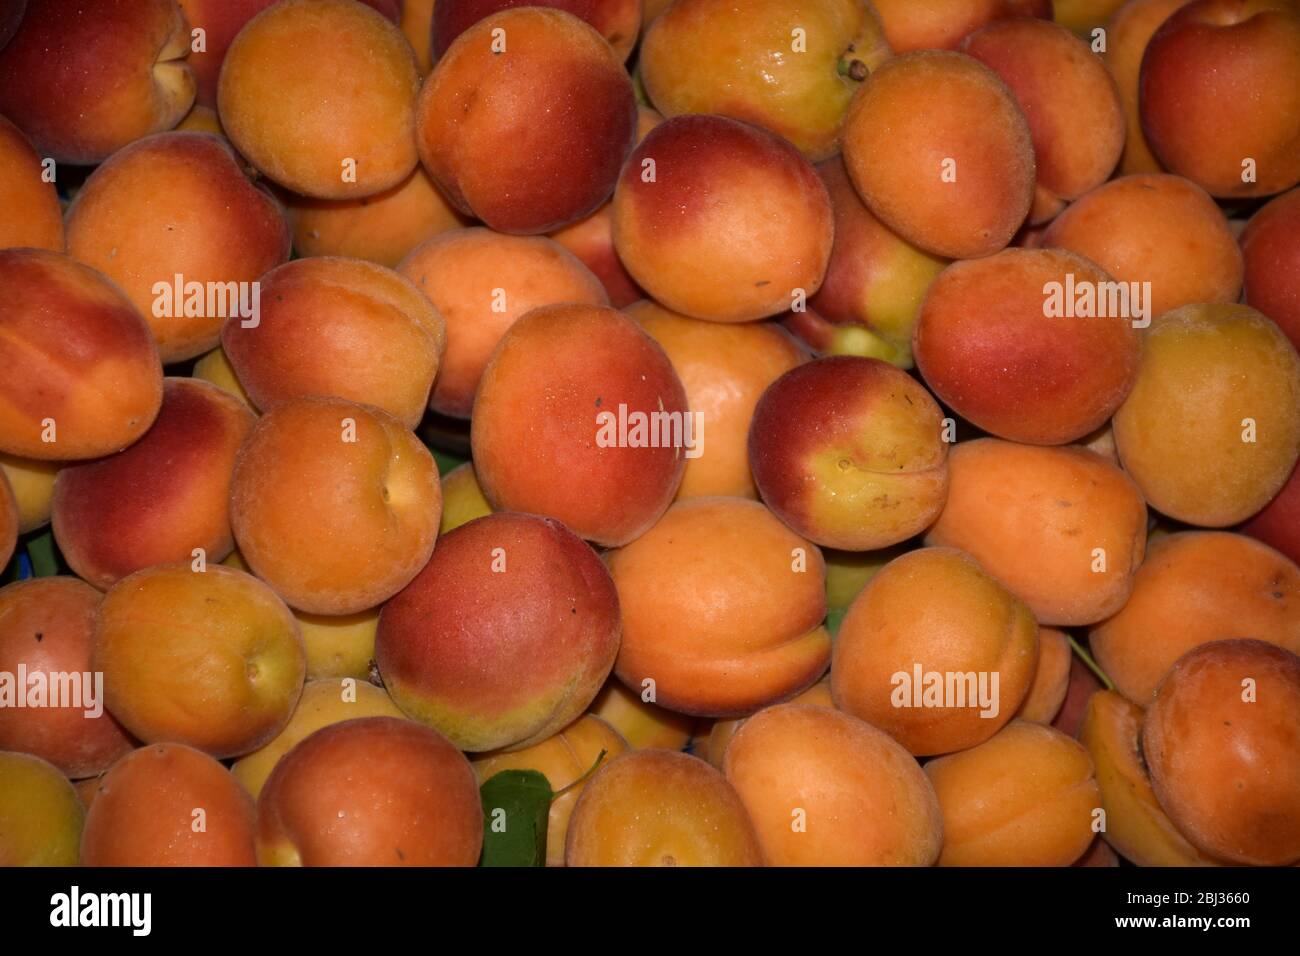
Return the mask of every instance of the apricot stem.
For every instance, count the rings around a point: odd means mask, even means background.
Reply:
[[[860,82],[866,79],[869,74],[869,67],[862,61],[853,57],[853,59],[841,59],[837,65],[837,72],[841,75],[845,75],[856,81]]]
[[[560,797],[567,792],[585,782],[599,767],[608,753],[606,749],[602,748],[591,767],[579,777],[553,795],[552,802]]]
[[[1067,639],[1073,651],[1080,659],[1094,674],[1102,683],[1107,690],[1114,691],[1115,687],[1113,683],[1091,656],[1073,637],[1067,634]]]

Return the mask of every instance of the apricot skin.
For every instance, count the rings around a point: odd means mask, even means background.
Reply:
[[[85,813],[73,787],[57,768],[40,758],[24,753],[0,751],[0,867],[39,866],[76,866],[79,858],[79,845]]]

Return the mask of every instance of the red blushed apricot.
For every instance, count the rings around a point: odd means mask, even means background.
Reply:
[[[618,650],[620,626],[618,596],[608,571],[592,548],[556,520],[500,512],[472,521],[442,538],[430,561],[411,583],[388,602],[381,613],[374,657],[389,693],[406,714],[444,733],[458,748],[476,752],[537,744],[582,715],[608,676]]]
[[[157,565],[124,578],[109,591],[99,608],[93,640],[92,669],[102,671],[108,707],[134,735],[147,742],[177,741],[223,758],[250,753],[274,737],[289,720],[303,685],[306,662],[301,633],[288,608],[266,584],[243,572],[217,564],[196,572],[187,564]]]
[[[990,738],[1014,716],[1033,680],[1038,654],[1038,627],[1029,609],[965,553],[949,548],[923,548],[898,557],[877,573],[850,606],[837,635],[831,674],[835,705],[887,732],[915,755],[928,755],[968,749]]]
[[[204,33],[204,50],[191,49],[186,61],[193,72],[197,85],[196,102],[206,107],[216,107],[219,72],[229,46],[244,25],[255,15],[273,4],[277,0],[177,0],[191,30],[203,29]],[[397,20],[403,0],[360,0],[393,21]]]
[[[123,757],[101,778],[86,816],[81,846],[81,865],[93,867],[144,866],[148,867],[255,866],[254,841],[257,814],[254,802],[225,767],[208,755],[178,743],[160,743],[143,747]]]
[[[60,675],[78,675],[70,686],[81,691],[56,702],[47,696],[44,706],[0,707],[0,749],[31,753],[57,766],[61,772],[74,779],[100,774],[133,747],[132,740],[115,718],[103,708],[102,686],[95,686],[91,669],[91,650],[95,617],[103,596],[82,582],[70,577],[45,577],[14,583],[0,590],[0,673],[17,675],[21,666],[29,677],[40,673],[52,692]]]
[[[1148,706],[1161,678],[1181,655],[1201,645],[1225,638],[1251,637],[1300,653],[1300,567],[1278,552],[1245,536],[1223,532],[1186,532],[1158,537],[1151,542],[1148,555],[1136,574],[1130,598],[1119,612],[1090,630],[1090,644],[1098,663],[1122,694],[1142,707]]]
[[[1150,505],[1171,518],[1207,527],[1225,527],[1243,521],[1261,509],[1282,488],[1300,456],[1300,357],[1286,336],[1267,317],[1247,306],[1197,303],[1164,313],[1145,333],[1137,377],[1132,391],[1115,413],[1113,427],[1119,457]]]
[[[190,378],[165,379],[163,406],[152,426],[139,441],[116,455],[63,468],[55,482],[52,513],[55,537],[70,566],[82,578],[102,590],[134,571],[156,564],[193,561],[198,548],[205,562],[219,562],[234,549],[229,519],[230,481],[238,449],[253,427],[255,416],[243,404],[214,386]]]
[[[1127,283],[1150,282],[1149,310],[1153,316],[1187,304],[1211,302],[1236,303],[1241,289],[1243,270],[1242,254],[1222,211],[1200,187],[1180,177],[1156,173],[1122,177],[1101,186],[1078,199],[1050,224],[1042,238],[1042,246],[1063,248],[1093,261],[1115,279]]]
[[[30,4],[15,36],[0,51],[0,110],[29,136],[39,155],[52,157],[59,163],[94,164],[140,137],[174,127],[189,110],[195,95],[194,77],[184,58],[189,51],[190,37],[185,20],[174,0],[109,0],[91,5],[75,0],[39,0]]]
[[[0,867],[37,866],[77,866],[85,813],[75,788],[57,768],[45,761],[25,753],[0,751]]]
[[[67,215],[68,253],[116,282],[150,323],[164,364],[191,358],[216,346],[225,317],[235,314],[250,295],[240,289],[289,257],[290,237],[281,209],[272,197],[249,181],[240,161],[223,138],[204,133],[165,133],[132,143],[97,169],[78,193]],[[188,286],[196,282],[203,291],[196,294]]]
[[[399,264],[398,271],[413,282],[445,320],[448,341],[428,405],[441,414],[468,420],[482,373],[497,343],[512,324],[533,308],[567,302],[604,306],[610,304],[598,279],[572,255],[548,238],[503,235],[481,227],[446,231],[413,249]]]
[[[621,59],[627,59],[636,42],[641,26],[641,0],[526,0],[444,0],[434,6],[431,20],[430,41],[431,58],[435,62],[445,55],[452,42],[470,27],[487,16],[503,10],[521,6],[538,6],[549,7],[571,13],[588,23],[607,40]]]
[[[1110,276],[1081,256],[1055,249],[1008,249],[991,257],[951,264],[930,286],[915,332],[913,348],[920,373],[939,399],[979,428],[1009,440],[1037,444],[1060,444],[1081,438],[1104,424],[1125,400],[1138,374],[1139,338],[1134,326],[1138,306]]]
[[[222,124],[238,151],[265,175],[297,193],[323,199],[357,198],[384,192],[404,181],[416,166],[414,106],[420,79],[413,52],[398,27],[379,13],[351,0],[283,0],[253,17],[229,45],[218,84],[218,108]]]
[[[45,170],[39,157],[21,130],[6,118],[0,115],[0,207],[6,211],[0,223],[0,248],[26,247],[64,251],[64,231],[62,213],[55,184],[42,178]]]
[[[1075,198],[1106,181],[1120,159],[1125,136],[1124,114],[1114,81],[1087,43],[1057,23],[1029,18],[997,20],[967,36],[958,48],[993,69],[1010,88],[1028,121],[1034,149],[1037,185],[1057,201]]]
[[[568,12],[540,7],[519,7],[492,14],[465,30],[438,61],[422,89],[418,103],[416,136],[421,162],[444,193],[459,209],[501,232],[532,234],[548,232],[590,214],[609,197],[635,136],[637,109],[631,82],[617,54],[591,26]]]
[[[740,796],[754,824],[768,866],[929,866],[938,858],[944,838],[940,810],[933,788],[913,757],[887,734],[852,716],[826,707],[792,703],[768,708],[748,719],[728,745],[723,761],[725,774]]]
[[[830,658],[830,638],[821,623],[825,617],[824,564],[818,548],[787,529],[761,504],[746,499],[705,497],[677,503],[645,534],[607,557],[622,608],[623,638],[614,670],[624,684],[636,690],[653,689],[655,703],[697,716],[737,717],[799,693],[821,677]]]
[[[139,438],[150,427],[162,400],[162,370],[156,346],[142,316],[117,287],[98,272],[57,253],[28,249],[0,250],[0,284],[6,292],[0,310],[0,368],[7,370],[0,380],[0,450],[24,457],[42,460],[70,460],[97,457],[119,451]]]
[[[623,308],[643,298],[645,293],[628,272],[614,247],[612,203],[607,203],[589,216],[552,233],[550,237],[573,254],[596,275],[605,289],[611,305],[616,308]]]
[[[1300,350],[1300,189],[1295,189],[1270,201],[1253,216],[1240,237],[1245,266],[1244,291],[1245,302],[1271,318],[1287,335],[1293,344]]]
[[[1152,36],[1165,20],[1189,0],[1131,0],[1118,7],[1105,25],[1107,44],[1101,55],[1115,82],[1125,114],[1126,136],[1119,169],[1124,174],[1161,172],[1162,167],[1152,154],[1143,134],[1139,104],[1139,79],[1142,57]]]
[[[27,0],[11,0],[0,12],[0,50],[6,45],[17,31],[25,13]]]
[[[287,194],[285,198],[288,220],[292,229],[294,247],[301,256],[337,256],[364,259],[392,269],[420,243],[438,234],[464,225],[464,220],[438,191],[422,168],[417,168],[401,183],[379,194],[358,199],[326,200]]]
[[[1038,661],[1033,680],[1015,716],[1021,719],[1044,724],[1050,724],[1062,708],[1068,689],[1072,652],[1066,633],[1056,629],[1044,627],[1039,629],[1039,643]]]
[[[1197,0],[1176,11],[1154,32],[1141,61],[1139,100],[1142,126],[1154,155],[1171,172],[1189,178],[1215,197],[1258,197],[1286,190],[1300,182],[1300,84],[1295,82],[1300,65],[1300,12],[1287,0]]]
[[[1283,866],[1300,862],[1300,656],[1257,640],[1226,640],[1203,645],[1180,658],[1163,679],[1150,706],[1143,729],[1142,746],[1156,796],[1181,833],[1200,850],[1233,863],[1262,866]]]
[[[566,836],[565,865],[578,867],[649,866],[762,866],[763,856],[755,829],[736,791],[721,773],[699,758],[666,750],[636,750],[618,757],[588,780],[573,811]]]
[[[295,866],[475,866],[482,846],[483,816],[476,777],[467,759],[436,731],[413,722],[387,717],[368,717],[329,725],[308,736],[279,761],[260,793],[257,855],[260,865]]]
[[[412,429],[419,424],[425,410],[444,347],[446,325],[437,310],[402,274],[362,259],[322,257],[295,260],[270,271],[261,280],[261,307],[254,321],[232,316],[222,331],[222,345],[239,380],[259,409],[267,411],[296,398],[319,396],[336,397],[381,408]]]
[[[950,258],[984,257],[1007,246],[1029,213],[1034,194],[1035,160],[1029,124],[1011,91],[997,74],[970,56],[953,52],[925,51],[893,57],[875,71],[856,94],[845,119],[842,138],[844,162],[851,179],[872,213],[905,240],[928,252]]]
[[[582,537],[606,547],[618,547],[635,539],[660,518],[677,491],[690,447],[699,447],[696,419],[689,414],[684,389],[665,352],[633,319],[611,309],[585,305],[558,305],[533,310],[509,328],[491,357],[478,388],[471,428],[475,470],[486,497],[495,509],[554,516]]]
[[[308,613],[342,615],[374,608],[405,587],[425,565],[433,551],[441,514],[441,495],[436,462],[415,434],[382,410],[335,399],[300,399],[282,404],[262,417],[240,451],[232,483],[231,520],[239,550],[257,575],[268,582],[292,607]]]
[[[883,354],[876,355],[902,367],[910,367],[912,333],[925,292],[948,261],[915,248],[879,221],[862,201],[848,175],[842,157],[837,156],[818,164],[817,169],[828,190],[834,214],[834,244],[823,285],[808,303],[821,316],[836,326],[827,331],[842,342],[842,348],[831,345],[839,354],[861,354],[846,352],[854,334],[885,346]]]
[[[734,324],[712,323],[679,315],[648,300],[642,300],[626,309],[663,347],[683,383],[689,408],[705,422],[707,438],[698,457],[688,459],[677,499],[709,495],[722,495],[757,498],[758,494],[750,471],[747,442],[753,411],[765,389],[783,373],[804,362],[807,353],[782,329],[773,323]]]
[[[987,23],[1006,17],[1019,16],[1052,18],[1052,3],[1048,0],[929,0],[921,4],[913,0],[873,0],[891,49],[897,54],[921,50],[954,50],[963,37]]]
[[[748,321],[785,312],[798,299],[817,292],[827,268],[833,240],[833,216],[826,188],[809,162],[791,144],[765,129],[717,115],[682,115],[656,126],[632,153],[620,177],[613,204],[614,241],[619,256],[634,279],[664,306],[693,317],[728,322]]]
[[[886,547],[910,538],[928,526],[942,509],[947,487],[947,443],[943,438],[943,412],[927,391],[906,373],[878,359],[838,356],[817,359],[788,371],[767,388],[756,407],[749,430],[749,462],[762,500],[793,530],[822,546],[861,551]]]
[[[1274,548],[1295,562],[1300,563],[1300,466],[1297,466],[1283,488],[1267,505],[1240,528],[1241,533],[1257,539]]]
[[[942,866],[1068,866],[1084,854],[1095,838],[1093,826],[1100,796],[1090,756],[1080,744],[1051,727],[1016,719],[990,739],[972,749],[931,760],[924,769],[934,787],[943,816],[944,847],[938,862]]]
[[[925,539],[929,545],[964,549],[1030,607],[1040,623],[1063,626],[1090,624],[1118,611],[1128,598],[1146,546],[1147,510],[1137,487],[1119,467],[1080,447],[1048,448],[981,439],[957,444],[949,458],[950,479],[947,502]]]

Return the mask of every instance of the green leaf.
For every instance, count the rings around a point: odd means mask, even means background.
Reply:
[[[48,530],[28,541],[26,549],[32,565],[33,575],[37,577],[53,576],[59,574],[59,561],[53,537],[52,530]]]
[[[484,839],[480,867],[538,867],[546,865],[547,831],[550,806],[554,795],[547,777],[535,770],[506,770],[496,774],[483,783],[480,790],[484,816]]]
[[[828,610],[825,626],[833,639],[837,637],[842,622],[848,611],[848,607],[833,607]]]
[[[468,459],[442,451],[436,448],[430,448],[438,467],[440,476],[444,476],[449,472],[460,465],[465,463]]]

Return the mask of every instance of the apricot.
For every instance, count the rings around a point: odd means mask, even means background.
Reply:
[[[568,828],[564,858],[567,866],[762,866],[763,858],[758,836],[735,789],[716,769],[696,757],[661,749],[635,750],[618,757],[588,780],[574,807]]]
[[[685,114],[719,114],[759,125],[784,137],[815,162],[836,153],[843,116],[862,79],[891,54],[873,7],[864,0],[753,0],[741,6],[727,0],[679,0],[647,31],[639,57],[639,68],[650,100],[667,117]]]
[[[1038,444],[1060,444],[1081,438],[1104,424],[1124,401],[1138,374],[1139,338],[1134,326],[1134,303],[1107,293],[1114,280],[1085,258],[1056,249],[1007,249],[990,257],[950,265],[930,286],[915,331],[913,349],[919,371],[938,398],[973,424],[1003,439]]]
[[[102,671],[108,708],[131,733],[147,743],[170,741],[189,745],[222,759],[254,751],[278,734],[289,719],[300,693],[305,673],[305,658],[300,631],[287,607],[266,584],[247,574],[215,563],[200,573],[183,564],[154,566],[121,579],[105,596],[96,620],[91,658],[94,671]]]
[[[421,75],[427,75],[432,66],[431,43],[431,27],[435,0],[402,0],[401,6],[400,23],[401,29],[413,48]]]
[[[693,750],[720,770],[724,768],[723,760],[726,749],[737,732],[746,722],[747,718],[713,720],[706,733],[701,733],[695,738],[699,743],[699,750]],[[803,704],[831,708],[835,707],[829,678],[825,678],[791,699],[790,704]]]
[[[657,705],[646,699],[646,691],[635,691],[625,686],[615,677],[611,677],[592,702],[589,712],[608,723],[635,749],[655,748],[681,750],[687,746],[698,723],[695,718]]]
[[[535,307],[571,302],[607,307],[609,301],[598,279],[572,255],[548,237],[509,236],[479,227],[445,231],[415,247],[396,269],[420,290],[446,322],[446,348],[428,405],[439,414],[469,419],[477,387],[493,350],[507,329]]]
[[[489,753],[475,756],[471,762],[480,783],[485,782],[497,773],[508,770],[534,770],[545,775],[555,797],[551,803],[548,817],[546,862],[548,866],[564,866],[566,836],[576,803],[588,782],[582,778],[596,768],[598,759],[603,766],[629,749],[628,744],[616,730],[599,717],[588,714],[547,739],[518,751]],[[627,809],[624,803],[617,809],[624,813]]]
[[[441,518],[440,533],[444,534],[472,520],[492,513],[492,509],[484,496],[475,475],[472,462],[466,462],[443,475],[441,481],[443,505]]]
[[[239,379],[258,408],[266,412],[292,399],[316,396],[341,398],[382,408],[411,429],[418,425],[425,411],[445,342],[445,323],[436,308],[403,275],[361,259],[322,257],[295,260],[268,272],[260,281],[264,300],[257,323],[234,318],[224,324],[222,346]]]
[[[511,325],[492,354],[478,387],[471,427],[475,472],[487,499],[494,508],[556,517],[580,536],[604,547],[618,547],[635,539],[659,519],[678,490],[686,458],[702,436],[688,412],[686,396],[680,380],[660,346],[628,316],[599,306],[568,304],[535,309]],[[565,480],[565,475],[581,476],[581,481]]]
[[[794,695],[811,685],[824,673],[831,651],[829,633],[820,625],[825,616],[824,566],[819,549],[784,526],[763,505],[747,499],[703,496],[676,503],[650,531],[606,557],[622,608],[623,637],[614,671],[627,687],[645,691],[650,680],[656,703],[694,716],[737,717]]]
[[[929,0],[921,4],[913,0],[873,0],[891,49],[897,54],[921,50],[954,50],[963,37],[983,25],[1001,18],[1015,16],[1033,16],[1051,19],[1053,10],[1051,0]],[[1055,0],[1058,7],[1070,0]]]
[[[217,387],[241,401],[248,408],[253,409],[253,402],[239,380],[224,350],[219,346],[195,361],[192,373],[194,378],[201,379]]]
[[[1139,866],[1209,866],[1218,864],[1193,846],[1180,834],[1156,799],[1141,753],[1141,739],[1144,710],[1114,691],[1100,690],[1089,698],[1078,736],[1094,763],[1101,804],[1106,814],[1106,827],[1102,836],[1124,858]]]
[[[631,154],[620,176],[612,207],[615,249],[630,274],[658,303],[689,316],[723,322],[742,322],[777,315],[818,290],[827,269],[833,240],[833,216],[827,191],[815,169],[791,144],[768,130],[718,115],[683,115],[668,120],[651,130]]]
[[[382,410],[337,399],[306,398],[282,403],[262,417],[241,449],[232,480],[231,523],[240,552],[256,574],[271,585],[296,610],[315,614],[350,615],[378,606],[409,583],[432,555],[440,520],[441,496],[436,464],[427,448],[403,424]]]
[[[221,122],[236,149],[263,174],[295,192],[320,199],[352,199],[381,193],[403,182],[416,167],[415,103],[421,81],[414,54],[398,27],[380,13],[350,0],[283,0],[251,18],[229,45],[219,77],[217,103]]]
[[[64,231],[62,211],[54,182],[45,178],[41,160],[22,131],[5,117],[0,116],[0,207],[5,209],[5,217],[0,223],[0,248],[19,247],[41,248],[60,252],[64,250]]]
[[[56,461],[29,459],[0,453],[0,470],[7,482],[17,508],[17,534],[24,534],[44,526],[50,522],[54,485],[62,463]]]
[[[628,272],[614,248],[612,202],[607,202],[588,216],[554,231],[550,237],[578,258],[600,281],[612,306],[621,309],[644,298],[645,293]]]
[[[191,378],[169,378],[165,380],[162,408],[148,431],[136,443],[116,455],[64,467],[56,478],[52,506],[53,530],[61,552],[75,573],[103,591],[130,573],[157,564],[197,560],[219,562],[235,547],[228,516],[231,478],[238,449],[252,429],[255,417],[247,407],[213,385]]]
[[[19,523],[19,511],[13,492],[4,473],[0,471],[0,566],[7,565],[16,547]]]
[[[1059,24],[1032,18],[999,19],[969,34],[957,48],[993,69],[1012,91],[1028,122],[1035,155],[1036,183],[1042,201],[1055,208],[1062,200],[1072,200],[1106,181],[1119,161],[1125,138],[1124,114],[1115,82],[1087,43]],[[1040,221],[1051,216],[1036,215],[1030,221]]]
[[[610,574],[592,549],[557,520],[500,512],[472,521],[442,538],[430,561],[408,586],[383,606],[376,639],[375,658],[386,687],[399,707],[410,716],[439,730],[461,750],[478,751],[531,746],[551,736],[583,714],[610,672],[619,644],[619,601]]]
[[[445,54],[453,41],[468,28],[487,16],[502,10],[522,6],[539,6],[555,8],[575,15],[590,25],[606,39],[621,59],[626,60],[636,43],[641,25],[641,0],[544,0],[538,3],[531,0],[443,0],[433,7],[429,37],[431,59],[435,62]]]
[[[1180,658],[1160,683],[1143,727],[1142,747],[1156,797],[1185,838],[1203,852],[1232,863],[1278,867],[1300,862],[1300,657],[1285,649],[1257,640],[1227,640],[1201,645]]]
[[[1141,62],[1139,103],[1142,126],[1152,152],[1168,171],[1186,177],[1217,197],[1266,197],[1300,183],[1300,85],[1294,82],[1300,63],[1300,13],[1289,0],[1197,0],[1178,9],[1152,35]]]
[[[0,750],[22,751],[42,758],[73,779],[93,776],[104,771],[134,746],[131,738],[105,706],[103,682],[95,679],[91,664],[94,625],[102,596],[88,585],[72,577],[55,576],[20,581],[0,589],[0,672],[26,685],[27,706],[20,706],[12,699],[0,707]],[[44,688],[40,705],[33,705],[32,696],[37,687]]]
[[[191,358],[215,347],[224,319],[256,303],[246,286],[289,257],[290,237],[281,209],[267,193],[250,182],[239,159],[224,140],[206,133],[170,133],[145,138],[117,152],[90,176],[68,211],[67,240],[69,255],[97,269],[120,286],[150,324],[164,364]]]
[[[938,861],[940,866],[1068,866],[1084,854],[1096,835],[1093,827],[1101,797],[1089,753],[1077,742],[1049,726],[1016,719],[977,747],[929,761],[923,768],[936,793],[943,818],[944,846]]]
[[[1115,81],[1125,115],[1126,135],[1119,169],[1122,174],[1162,172],[1162,166],[1152,154],[1143,132],[1139,102],[1139,78],[1142,59],[1152,35],[1174,11],[1186,4],[1189,0],[1131,0],[1115,4],[1116,8],[1104,25],[1107,38],[1106,49],[1101,52],[1102,59]]]
[[[1166,535],[1151,541],[1147,556],[1134,577],[1131,597],[1116,614],[1090,629],[1090,645],[1099,664],[1122,694],[1143,707],[1148,705],[1162,677],[1179,657],[1199,646],[1220,639],[1246,637],[1269,642],[1300,654],[1300,567],[1271,548],[1246,536],[1224,532],[1193,531]]]
[[[749,461],[757,487],[765,503],[794,531],[819,545],[850,550],[872,550],[899,543],[926,529],[943,508],[948,482],[948,446],[943,437],[943,412],[924,387],[902,371],[878,359],[840,356],[817,359],[786,372],[764,392],[754,411],[749,433]]]
[[[475,866],[482,845],[483,815],[476,778],[467,759],[437,731],[408,720],[377,716],[346,720],[315,731],[281,758],[260,792],[257,855],[260,865],[293,866]]]
[[[1261,541],[1277,550],[1295,562],[1300,564],[1300,466],[1297,466],[1283,488],[1267,505],[1240,528],[1240,532]]]
[[[1242,286],[1243,258],[1222,211],[1200,187],[1180,177],[1154,173],[1121,177],[1096,188],[1073,203],[1050,224],[1041,239],[1044,246],[1062,248],[1091,260],[1120,283],[1150,283],[1146,305],[1152,317],[1191,303],[1236,302]]]
[[[418,167],[402,182],[378,194],[354,199],[322,199],[286,194],[285,203],[295,249],[303,256],[335,256],[364,259],[392,269],[420,243],[440,233],[463,226],[466,222],[438,191],[425,171]]]
[[[840,354],[871,354],[905,368],[912,367],[911,338],[926,290],[948,262],[908,243],[876,218],[862,201],[846,171],[842,157],[836,156],[817,164],[817,171],[828,189],[834,217],[834,241],[825,280],[808,304],[833,327],[827,331],[835,338],[822,349]],[[855,351],[854,337],[865,338],[879,353]],[[796,318],[814,313],[796,313]]]
[[[1029,123],[1011,91],[995,72],[966,54],[942,51],[923,51],[896,56],[880,66],[859,89],[846,115],[842,134],[844,163],[851,179],[871,212],[904,240],[930,253],[950,258],[970,258],[990,255],[1008,244],[1028,215],[1034,194],[1035,158]]]
[[[885,731],[915,755],[929,755],[968,749],[990,738],[1014,716],[1034,680],[1038,651],[1038,627],[1029,609],[964,553],[950,548],[928,548],[910,552],[886,565],[857,596],[840,625],[834,652],[831,683],[836,706]],[[941,604],[928,596],[943,594]]]
[[[468,27],[438,60],[421,91],[417,108],[416,137],[421,162],[447,198],[461,211],[502,232],[532,234],[548,232],[590,214],[608,198],[634,140],[637,114],[632,84],[617,53],[594,28],[566,11],[541,7],[517,7],[494,13]]]
[[[1099,691],[1103,690],[1104,686],[1092,669],[1087,665],[1079,655],[1075,653],[1070,660],[1068,684],[1064,701],[1059,711],[1051,721],[1051,726],[1072,737],[1078,738],[1089,700]]]
[[[1300,189],[1294,189],[1268,202],[1253,215],[1240,237],[1245,269],[1244,278],[1244,302],[1264,313],[1278,325],[1296,347],[1300,350]]]
[[[76,866],[79,858],[79,847],[85,812],[73,786],[56,767],[41,759],[26,753],[0,751],[0,867],[37,866]]]
[[[25,132],[40,156],[71,164],[97,164],[135,139],[174,127],[190,108],[195,96],[195,79],[185,59],[191,40],[185,19],[174,0],[135,0],[129,3],[87,4],[78,0],[45,0],[31,4],[11,40],[0,48],[0,111]]]
[[[378,607],[369,610],[347,615],[320,615],[295,612],[306,650],[308,680],[335,678],[369,679],[373,657],[379,612]]]
[[[279,761],[300,742],[323,727],[349,720],[368,717],[388,717],[401,719],[404,715],[384,690],[364,681],[331,678],[309,680],[305,685],[290,720],[279,733],[262,747],[243,756],[234,762],[231,769],[235,777],[254,799],[258,798],[268,778]]]
[[[144,746],[124,756],[101,778],[87,812],[81,846],[81,865],[92,867],[172,867],[253,866],[256,811],[253,801],[225,767],[208,755],[183,744],[170,742]]]
[[[805,361],[806,353],[788,333],[772,323],[757,323],[737,325],[700,321],[673,312],[649,300],[642,300],[625,309],[663,347],[682,382],[691,412],[702,417],[707,429],[707,442],[701,445],[699,456],[688,459],[677,499],[716,494],[754,498],[758,495],[750,469],[747,442],[755,407],[766,388],[781,375]]]
[[[93,458],[119,451],[143,436],[160,409],[162,397],[162,367],[148,325],[130,301],[105,276],[61,254],[31,249],[0,250],[0,284],[5,290],[5,309],[0,314],[0,366],[8,370],[0,380],[0,451],[38,460],[65,460]],[[57,311],[59,322],[48,321],[51,311]]]
[[[1068,690],[1072,653],[1066,634],[1060,630],[1045,627],[1039,629],[1037,666],[1028,690],[1015,716],[1024,720],[1045,724],[1050,724],[1060,711],[1064,703]]]
[[[913,757],[887,734],[852,716],[829,708],[802,704],[782,704],[761,711],[746,721],[727,747],[723,762],[726,778],[734,785],[754,824],[766,863],[773,866],[929,866],[938,858],[944,839],[940,810],[934,790]]]
[[[1160,315],[1146,333],[1133,391],[1115,413],[1113,424],[1118,455],[1150,505],[1171,518],[1208,527],[1223,527],[1240,522],[1261,509],[1282,488],[1300,456],[1300,355],[1277,326],[1256,310],[1240,305],[1196,304]]]
[[[1040,623],[1065,627],[1096,622],[1118,611],[1128,598],[1145,550],[1147,511],[1136,485],[1122,470],[1094,453],[1078,447],[1044,448],[985,439],[959,443],[950,456],[950,484],[946,506],[925,537],[927,544],[964,550],[1029,606]]]

